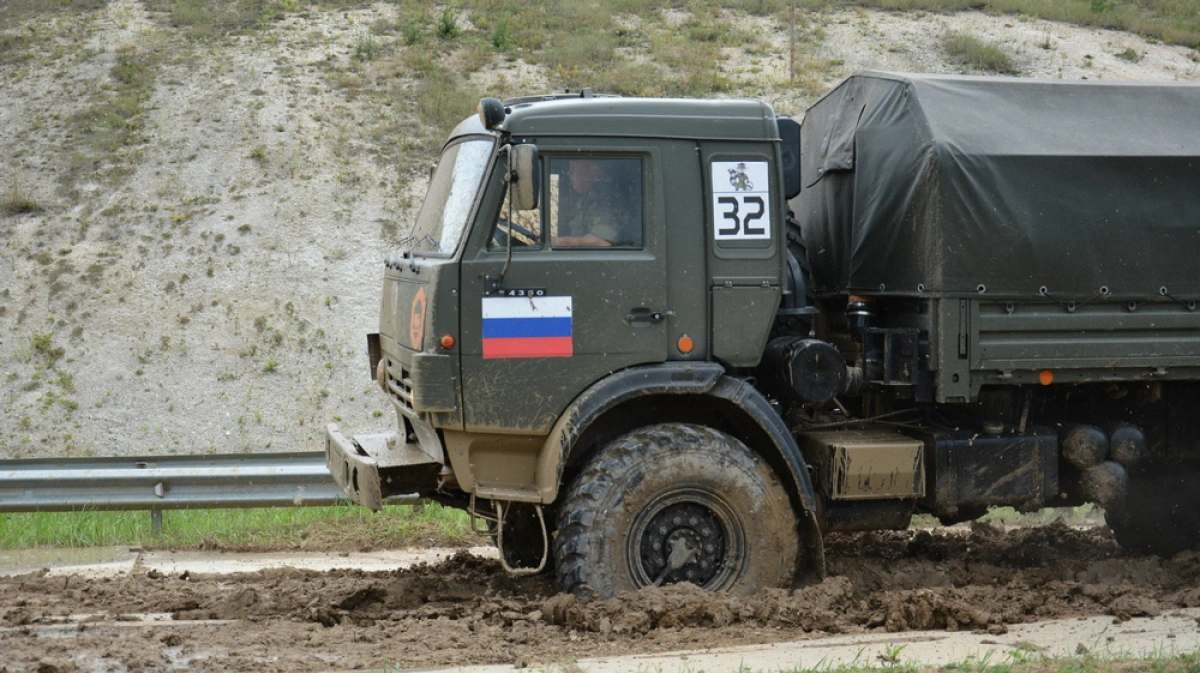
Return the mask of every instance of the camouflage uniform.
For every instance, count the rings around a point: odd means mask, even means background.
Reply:
[[[585,194],[572,193],[562,209],[557,235],[576,237],[591,234],[616,246],[633,246],[633,236],[629,235],[630,221],[628,214],[629,204],[622,202],[613,186],[607,182],[601,181],[595,185]]]

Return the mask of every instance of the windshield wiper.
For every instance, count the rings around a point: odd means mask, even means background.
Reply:
[[[408,247],[418,238],[416,234],[411,234],[388,246],[388,251],[397,250],[401,258],[412,258],[413,251]]]
[[[434,238],[430,235],[426,233],[427,234],[423,234],[420,242],[423,243],[427,242],[431,244],[431,250],[440,251],[440,242]]]

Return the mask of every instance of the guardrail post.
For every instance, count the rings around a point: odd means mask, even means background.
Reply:
[[[152,532],[153,536],[158,536],[162,534],[163,511],[160,509],[151,509],[150,513]]]

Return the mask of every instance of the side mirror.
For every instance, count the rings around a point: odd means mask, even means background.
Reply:
[[[509,147],[510,202],[514,210],[527,211],[537,209],[540,189],[539,153],[536,145],[528,144],[520,144]]]

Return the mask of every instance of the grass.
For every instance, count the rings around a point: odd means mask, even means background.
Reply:
[[[195,38],[213,38],[225,35],[245,33],[259,28],[269,22],[286,17],[285,3],[262,0],[147,0],[146,7],[165,17],[173,27],[181,30],[185,35]],[[292,3],[293,7],[298,8],[297,3]]]
[[[498,60],[521,60],[546,68],[551,90],[590,88],[631,96],[707,96],[740,93],[760,96],[767,88],[783,86],[815,95],[825,91],[835,64],[806,56],[805,45],[822,37],[803,28],[819,21],[819,11],[859,6],[907,10],[954,11],[972,9],[995,13],[1008,13],[1128,29],[1169,41],[1200,45],[1200,16],[1191,0],[855,0],[800,0],[801,45],[794,82],[755,82],[755,76],[726,73],[724,49],[739,48],[751,53],[774,51],[760,35],[741,31],[728,15],[732,11],[773,18],[787,25],[788,0],[699,0],[665,5],[649,0],[599,0],[593,3],[545,3],[534,0],[465,0],[461,3],[433,5],[415,0],[394,0],[395,13],[367,24],[368,30],[349,43],[349,60],[327,66],[330,86],[350,99],[369,97],[381,112],[366,128],[371,154],[392,166],[414,165],[439,146],[449,128],[471,113],[480,94],[470,75]],[[255,33],[288,16],[371,6],[368,0],[147,0],[147,7],[166,35],[212,40]],[[91,169],[97,159],[114,165],[114,152],[138,143],[148,88],[142,83],[154,74],[153,53],[126,53],[113,73],[118,85],[76,120],[86,130],[80,146],[97,150],[79,152],[69,176]],[[1002,48],[968,35],[950,35],[944,45],[968,70],[1015,75],[1020,70]],[[0,40],[11,41],[10,55],[28,54],[31,47],[20,33],[0,33]],[[489,86],[488,94],[504,96],[526,92],[503,81]],[[98,0],[60,0],[48,4],[99,7]],[[673,24],[665,19],[664,9],[683,10],[683,18]],[[266,152],[251,144],[251,158],[266,164]],[[353,147],[352,131],[344,143]]]
[[[798,7],[808,10],[857,5],[899,10],[961,11],[971,9],[995,13],[1018,14],[1085,25],[1126,30],[1185,45],[1200,46],[1200,20],[1193,0],[798,0]],[[592,3],[559,3],[552,8],[535,0],[512,0],[502,3],[491,0],[469,0],[459,5],[443,8],[436,18],[429,17],[429,5],[415,0],[396,0],[403,13],[424,15],[425,20],[411,35],[418,36],[429,25],[441,39],[457,39],[462,29],[453,10],[464,8],[478,28],[503,26],[496,48],[509,45],[531,50],[559,40],[564,33],[573,38],[612,30],[612,18],[623,15],[654,16],[664,5],[650,0],[602,0]],[[290,13],[316,9],[364,7],[372,3],[363,0],[148,0],[147,5],[189,35],[208,38],[253,31]],[[785,0],[704,0],[687,3],[670,3],[675,7],[685,7],[690,11],[724,9],[764,16],[783,15],[791,4]],[[42,5],[92,8],[104,4],[101,0],[60,0]],[[33,6],[33,0],[17,0],[17,6]]]
[[[993,43],[983,41],[967,33],[949,33],[943,37],[943,47],[949,56],[960,64],[968,68],[990,73],[1010,75],[1015,75],[1021,72],[1008,54],[999,46]]]
[[[389,506],[377,514],[357,506],[348,504],[322,507],[209,510],[175,510],[163,512],[163,533],[154,536],[147,512],[88,512],[0,514],[0,549],[44,547],[137,546],[152,548],[186,549],[207,548],[243,551],[296,549],[313,550],[337,550],[486,544],[486,540],[471,533],[467,513],[433,504],[414,506]]]
[[[0,64],[13,63],[33,59],[35,55],[31,48],[35,44],[35,40],[28,34],[22,33],[0,33]]]
[[[446,8],[443,12],[437,23],[437,34],[439,39],[448,40],[452,40],[458,37],[461,33],[461,29],[458,24],[456,15],[451,8]]]
[[[942,12],[977,10],[989,13],[1020,15],[1093,27],[1108,28],[1132,32],[1171,43],[1200,48],[1200,13],[1195,0],[798,0],[797,5],[808,9],[822,9],[836,6],[855,5],[902,11],[923,10]]]
[[[9,216],[38,212],[42,209],[41,205],[32,197],[21,189],[14,178],[11,187],[8,191],[0,200],[0,212]]]
[[[0,514],[0,549],[41,547],[136,546],[179,549],[214,548],[246,551],[291,549],[330,550],[487,544],[486,540],[472,533],[466,512],[435,504],[389,506],[379,513],[348,504],[319,507],[210,510],[175,510],[163,512],[163,534],[154,536],[147,512],[89,512]],[[981,519],[994,524],[1043,525],[1059,519],[1069,524],[1097,523],[1101,513],[1092,505],[1068,509],[1048,509],[1032,514],[1021,514],[1010,508],[994,508]],[[938,525],[931,516],[915,516],[913,526],[926,527]],[[39,345],[50,348],[49,340],[44,337]]]
[[[439,65],[434,60],[415,64],[423,73],[424,77],[416,84],[415,93],[396,92],[396,99],[401,100],[408,95],[413,98],[418,119],[425,129],[423,150],[427,155],[438,152],[448,130],[473,112],[482,93],[469,90],[466,83],[460,75]]]
[[[357,61],[369,61],[377,59],[382,51],[381,43],[375,39],[372,35],[368,34],[360,38],[357,42],[351,58]]]
[[[119,46],[114,50],[115,62],[109,72],[111,83],[98,92],[93,103],[72,117],[78,140],[74,145],[70,169],[60,177],[68,185],[79,179],[91,179],[98,164],[107,165],[107,171],[116,177],[124,177],[133,170],[125,162],[125,153],[142,142],[145,106],[153,93],[162,56],[153,49],[141,49],[128,44]]]
[[[83,12],[101,9],[107,4],[108,0],[5,0],[0,13],[0,32],[13,27],[34,16],[45,16],[50,13],[61,13],[71,11]],[[4,38],[0,35],[0,53],[3,53]]]
[[[902,653],[906,646],[887,645],[878,665],[857,661],[840,664],[820,664],[814,667],[797,666],[783,673],[878,673],[882,670],[898,673],[946,673],[951,672],[972,673],[1200,673],[1200,653],[1158,652],[1134,655],[1052,657],[1033,651],[1015,649],[1003,656],[994,656],[990,653],[978,658],[974,657],[941,666],[932,666],[904,661]],[[736,669],[736,673],[756,673],[749,668]],[[896,657],[894,661],[887,660],[892,656]]]
[[[1115,54],[1116,57],[1129,62],[1136,63],[1142,59],[1142,55],[1133,48],[1127,48],[1122,51]]]
[[[1021,513],[1011,507],[992,507],[978,521],[1000,526],[1017,526],[1026,527],[1046,525],[1060,521],[1069,526],[1097,525],[1104,523],[1103,510],[1090,503],[1075,507],[1062,507],[1058,508],[1048,507],[1032,513]],[[937,527],[941,525],[934,516],[926,514],[919,514],[914,516],[911,522],[911,527],[925,529]]]

